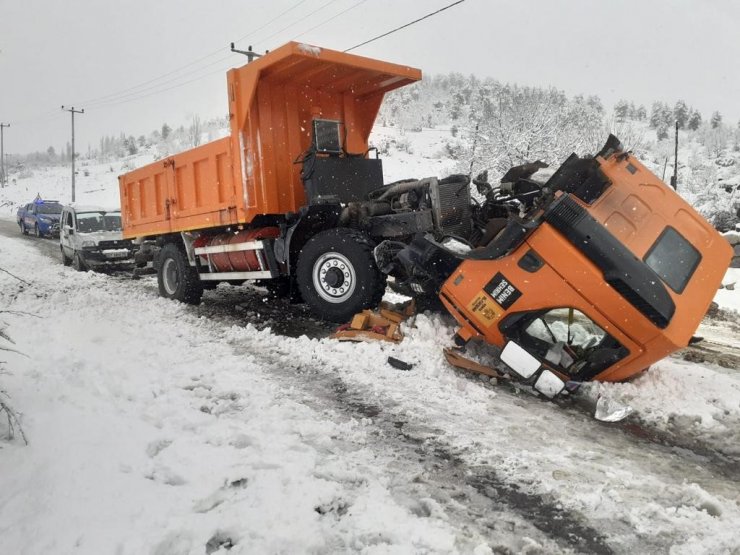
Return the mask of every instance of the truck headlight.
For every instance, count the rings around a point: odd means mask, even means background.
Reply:
[[[82,242],[82,248],[92,248],[96,246],[96,242],[90,240],[86,240]]]

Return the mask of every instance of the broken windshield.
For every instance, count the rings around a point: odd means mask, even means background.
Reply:
[[[577,379],[587,379],[602,371],[626,356],[629,352],[620,343],[583,313],[576,309],[566,307],[525,313],[518,313],[510,326],[505,326],[507,336],[521,344],[528,352],[557,369]]]

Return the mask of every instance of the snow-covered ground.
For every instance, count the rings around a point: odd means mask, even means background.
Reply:
[[[422,313],[404,329],[407,338],[399,345],[340,343],[327,338],[287,337],[239,316],[203,317],[198,309],[158,298],[155,282],[74,271],[29,247],[30,241],[0,235],[0,318],[18,353],[2,351],[0,383],[20,417],[28,441],[0,442],[0,553],[226,553],[509,553],[734,553],[740,543],[740,374],[736,369],[667,358],[631,384],[598,385],[604,394],[629,403],[637,414],[628,426],[600,424],[574,407],[543,402],[526,393],[454,371],[444,361],[440,347],[450,344],[454,329],[448,317]],[[384,168],[389,179],[447,173],[454,164],[442,157],[438,168],[422,157],[443,147],[444,135],[424,132],[400,151],[390,144]],[[42,172],[0,191],[3,218],[14,219],[14,203],[29,202],[37,193],[67,201],[68,176],[61,168]],[[90,165],[78,181],[78,199],[84,203],[117,204],[119,163]],[[722,289],[715,299],[725,309],[739,306],[740,290]],[[406,373],[388,366],[388,355],[414,364]],[[235,292],[221,288],[206,295],[205,305]],[[732,269],[724,280],[730,284],[740,276]]]

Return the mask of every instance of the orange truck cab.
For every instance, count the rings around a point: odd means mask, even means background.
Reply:
[[[563,387],[565,381],[621,381],[633,377],[657,361],[688,344],[708,308],[733,254],[727,241],[672,189],[665,185],[612,137],[594,159],[572,155],[541,187],[542,197],[523,217],[511,217],[505,228],[486,244],[459,255],[430,238],[415,240],[399,258],[406,261],[406,275],[437,275],[440,299],[461,326],[457,337],[460,343],[478,338],[501,349],[501,360],[521,378],[538,382],[550,393]]]

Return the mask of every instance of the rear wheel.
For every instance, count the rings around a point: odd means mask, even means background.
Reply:
[[[63,265],[66,266],[70,266],[72,263],[72,259],[67,256],[64,251],[64,248],[60,246],[61,253]]]
[[[21,231],[23,235],[28,235],[28,231],[23,221],[21,221],[20,224]]]
[[[364,309],[374,307],[380,302],[385,290],[385,276],[377,269],[372,252],[375,245],[366,235],[348,228],[337,228],[321,232],[310,239],[302,249],[298,259],[296,277],[302,297],[316,315],[325,320],[337,322],[345,322],[358,312]]]
[[[203,286],[199,278],[197,270],[189,264],[186,254],[174,243],[169,243],[162,248],[159,255],[158,282],[160,295],[164,297],[190,304],[199,304],[203,293]]]

